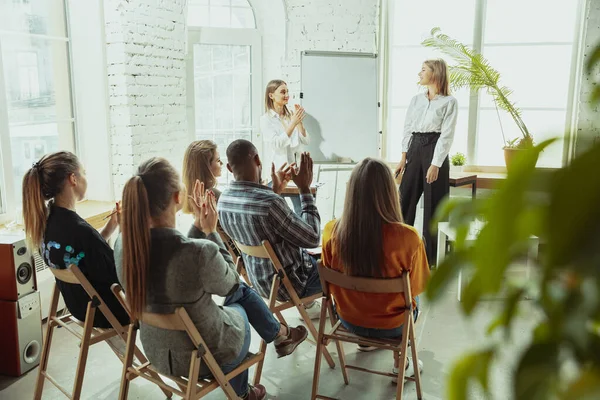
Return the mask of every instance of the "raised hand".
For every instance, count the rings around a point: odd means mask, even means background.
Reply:
[[[292,169],[292,179],[297,186],[300,190],[300,192],[305,194],[310,193],[310,185],[313,179],[313,161],[308,152],[301,153],[301,160],[299,168]]]
[[[292,171],[295,167],[295,163],[288,165],[285,162],[276,172],[274,163],[272,163],[271,174],[273,191],[278,194],[281,194],[286,187],[288,183],[292,178]]]

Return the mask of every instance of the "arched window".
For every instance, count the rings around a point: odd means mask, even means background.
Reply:
[[[225,28],[243,28],[252,29],[256,28],[254,13],[250,5],[247,0],[190,0],[188,12],[188,26]]]
[[[261,111],[262,74],[261,61],[261,39],[255,23],[254,12],[247,0],[190,0],[188,12],[188,48],[189,60],[187,65],[188,99],[188,118],[190,126],[191,140],[204,139],[214,140],[220,152],[223,156],[227,147],[232,141],[240,138],[255,141],[260,152],[263,139],[259,137],[257,127]],[[231,175],[224,169],[221,183],[227,182]]]

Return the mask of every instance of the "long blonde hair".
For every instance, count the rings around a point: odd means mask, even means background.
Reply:
[[[211,170],[211,163],[213,162],[217,145],[213,142],[209,140],[193,141],[186,150],[184,157],[182,172],[184,184],[188,193],[192,193],[196,179],[204,183],[206,189],[211,189],[216,186],[217,180]],[[189,200],[186,195],[183,202],[183,212],[188,214],[193,213],[193,209],[189,202]]]
[[[272,100],[269,95],[275,92],[277,88],[278,88],[282,85],[288,85],[285,81],[277,79],[276,80],[272,80],[267,84],[265,92],[265,111],[274,110],[274,105]],[[291,113],[285,104],[283,107],[284,118],[291,118]]]
[[[333,239],[344,268],[346,274],[352,276],[375,277],[382,277],[381,268],[384,259],[383,248],[383,224],[403,222],[398,192],[390,168],[381,160],[370,158],[365,158],[352,171],[348,184],[342,217],[334,225]]]
[[[449,73],[447,65],[445,61],[441,59],[429,59],[423,63],[432,69],[432,81],[437,85],[438,93],[443,96],[449,96],[451,93],[449,81]]]
[[[26,172],[23,178],[22,185],[23,214],[27,241],[30,247],[34,249],[39,249],[42,242],[48,216],[48,209],[46,202],[52,199],[62,192],[66,181],[70,175],[78,173],[81,165],[76,155],[70,152],[57,152],[45,155]]]
[[[123,191],[123,207],[121,223],[123,254],[123,271],[125,279],[125,291],[127,295],[133,317],[138,318],[145,309],[146,299],[146,283],[150,261],[150,251],[151,237],[150,226],[151,218],[159,217],[168,207],[174,194],[180,190],[180,183],[178,174],[168,161],[162,158],[151,158],[140,165],[136,175],[128,180]]]

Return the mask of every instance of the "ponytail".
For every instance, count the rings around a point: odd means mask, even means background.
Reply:
[[[45,155],[26,172],[23,178],[22,188],[23,215],[24,219],[26,236],[29,247],[39,250],[43,240],[48,214],[48,209],[46,205],[46,201],[51,200],[61,192],[68,177],[72,174],[78,174],[81,165],[76,155],[70,152],[56,152]]]
[[[22,187],[23,213],[27,243],[30,248],[39,250],[42,242],[47,220],[48,212],[45,200],[42,191],[40,177],[40,173],[36,165],[26,172],[23,178]]]
[[[123,246],[123,268],[126,284],[125,288],[133,317],[138,319],[145,308],[147,270],[149,266],[150,254],[150,209],[147,191],[141,176],[137,175],[128,180],[123,190],[123,207],[121,227],[121,231]]]
[[[133,318],[139,318],[145,309],[146,301],[146,287],[150,258],[151,235],[150,228],[151,219],[161,217],[171,204],[173,196],[181,190],[180,178],[176,171],[167,160],[160,158],[152,158],[140,164],[137,174],[128,180],[123,190],[121,231],[123,251],[123,271],[125,279],[125,289],[130,305]]]

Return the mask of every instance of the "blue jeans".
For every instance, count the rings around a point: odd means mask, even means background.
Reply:
[[[309,255],[313,268],[307,279],[306,285],[303,292],[299,294],[300,298],[307,297],[317,294],[322,292],[322,287],[319,275],[318,273],[317,262],[315,258]]]
[[[338,315],[342,325],[350,332],[359,336],[365,337],[380,338],[402,338],[402,325],[396,328],[390,329],[385,329],[369,328],[357,326],[345,321]],[[415,299],[417,306],[413,312],[414,321],[416,322],[419,314],[419,305],[420,303],[418,295]]]
[[[243,317],[245,324],[245,336],[242,348],[237,358],[231,362],[221,366],[222,369],[225,374],[229,373],[244,361],[248,353],[251,339],[250,324],[266,343],[271,343],[276,338],[280,328],[280,323],[275,318],[263,300],[256,291],[251,288],[241,281],[238,290],[225,298],[224,307],[228,307],[237,311]],[[244,397],[248,390],[248,371],[246,370],[229,381],[232,387],[238,396]]]

